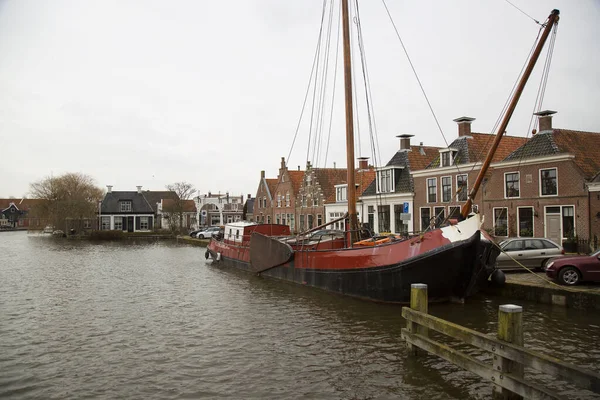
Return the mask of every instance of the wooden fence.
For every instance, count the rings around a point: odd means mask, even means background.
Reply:
[[[427,284],[412,284],[411,289],[411,299],[410,308],[403,306],[402,315],[407,321],[407,328],[402,329],[402,338],[407,341],[410,353],[417,355],[421,349],[438,356],[493,383],[493,399],[518,399],[522,397],[530,399],[558,399],[563,398],[554,391],[524,379],[524,367],[531,368],[545,373],[564,377],[582,388],[600,394],[600,374],[564,362],[557,358],[538,353],[523,347],[522,307],[514,305],[503,305],[499,307],[497,339],[428,314]],[[428,333],[430,329],[491,353],[493,360],[492,365],[474,358],[447,345],[430,339]]]

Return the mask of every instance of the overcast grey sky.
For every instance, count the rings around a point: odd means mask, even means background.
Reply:
[[[156,191],[175,181],[191,181],[201,192],[256,193],[261,170],[276,178],[280,157],[288,155],[306,89],[320,25],[322,0],[137,1],[129,0],[0,0],[0,131],[2,136],[0,197],[26,195],[31,182],[52,174],[77,171],[90,174],[100,186],[112,184],[115,190],[135,190],[136,184]],[[538,31],[538,25],[503,0],[407,1],[386,1],[449,141],[457,137],[453,118],[465,115],[477,118],[472,127],[474,131],[485,132],[492,128]],[[554,7],[562,14],[543,108],[557,110],[554,126],[580,130],[600,131],[600,44],[600,0],[511,0],[515,5],[542,22]],[[382,161],[386,162],[398,148],[398,133],[414,133],[414,142],[442,146],[443,141],[412,74],[381,0],[359,2]],[[541,62],[507,131],[510,135],[526,136],[541,71]],[[327,166],[345,167],[342,105],[337,103]],[[292,169],[306,162],[308,128],[303,124],[289,164]],[[366,132],[362,133],[360,153],[370,156]],[[338,90],[336,100],[344,98]]]

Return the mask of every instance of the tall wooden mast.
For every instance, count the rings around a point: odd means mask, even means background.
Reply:
[[[344,55],[345,104],[346,136],[347,170],[347,183],[348,219],[348,230],[351,231],[351,241],[354,241],[356,233],[358,227],[356,205],[356,190],[355,179],[354,156],[353,108],[352,81],[350,33],[348,0],[342,0],[343,45]]]
[[[559,19],[559,10],[554,9],[548,18],[546,25],[539,41],[530,59],[526,69],[516,89],[513,97],[508,107],[496,134],[495,140],[490,148],[481,168],[474,185],[468,196],[467,202],[463,206],[461,210],[461,214],[465,219],[470,212],[473,200],[476,195],[502,137],[505,131],[519,99],[537,61],[545,43],[552,29]]]

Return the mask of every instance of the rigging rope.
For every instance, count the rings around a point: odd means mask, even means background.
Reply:
[[[531,16],[518,7],[514,4],[508,0],[505,0],[505,1],[523,14],[535,22],[536,24],[541,25],[539,21],[535,19]]]

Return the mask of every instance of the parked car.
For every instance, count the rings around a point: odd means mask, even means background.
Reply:
[[[503,252],[498,256],[496,267],[500,269],[518,269],[522,267],[513,260],[517,261],[528,268],[534,269],[538,268],[542,269],[547,260],[554,257],[561,257],[564,253],[564,248],[551,240],[544,238],[511,238],[502,241],[499,245]]]
[[[210,238],[215,234],[219,233],[222,229],[221,228],[217,226],[213,226],[199,232],[196,235],[197,238],[202,239],[206,238]]]
[[[190,237],[195,238],[199,232],[200,232],[206,229],[207,228],[201,228],[203,229],[199,229],[191,231],[189,234]]]
[[[600,249],[590,255],[570,256],[552,259],[546,264],[545,269],[546,275],[564,285],[575,285],[582,281],[591,281],[600,282]]]

